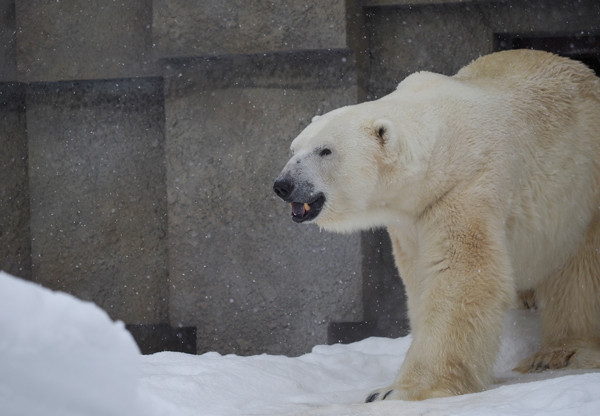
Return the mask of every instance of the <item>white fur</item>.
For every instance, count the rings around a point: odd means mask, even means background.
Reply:
[[[588,68],[574,61],[537,51],[509,51],[481,57],[452,77],[422,72],[406,78],[393,93],[378,100],[338,109],[316,119],[292,142],[293,159],[288,163],[305,167],[296,173],[326,196],[326,204],[315,222],[326,229],[345,233],[384,225],[389,231],[397,265],[407,290],[409,314],[414,340],[394,385],[378,391],[377,398],[414,400],[479,391],[489,385],[504,313],[515,300],[517,290],[535,290],[535,302],[541,310],[543,337],[542,350],[518,366],[522,372],[566,366],[600,368],[600,81]],[[333,151],[329,157],[318,157],[314,150],[325,146]],[[383,138],[377,134],[381,125],[386,126]]]

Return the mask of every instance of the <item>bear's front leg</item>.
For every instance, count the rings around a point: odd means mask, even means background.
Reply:
[[[502,329],[503,318],[514,293],[511,271],[501,229],[495,228],[493,222],[466,210],[451,210],[464,215],[449,218],[432,212],[433,221],[419,224],[418,243],[412,244],[414,257],[408,261],[397,234],[403,230],[388,229],[394,248],[394,254],[406,287],[413,340],[397,378],[391,386],[380,389],[368,395],[366,402],[395,399],[406,400],[420,400],[476,392],[485,389],[491,382],[493,366],[498,348]]]

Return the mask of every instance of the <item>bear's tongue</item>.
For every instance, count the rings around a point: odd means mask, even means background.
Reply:
[[[303,203],[293,202],[289,205],[291,205],[292,211],[293,216],[298,217],[303,217],[306,213],[306,212],[310,211],[310,207],[307,203]]]

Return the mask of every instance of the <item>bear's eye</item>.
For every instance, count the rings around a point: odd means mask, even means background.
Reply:
[[[320,156],[323,157],[331,154],[333,152],[328,148],[323,148],[319,153]]]

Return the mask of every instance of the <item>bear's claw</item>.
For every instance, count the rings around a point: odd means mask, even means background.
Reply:
[[[383,391],[379,392],[375,392],[369,395],[365,401],[365,403],[368,403],[373,402],[378,400],[378,399],[385,390],[384,388]],[[389,397],[388,396],[393,392],[393,388],[392,390],[388,390],[379,400],[382,401]]]
[[[365,401],[367,403],[369,403],[375,401],[379,395],[379,393],[372,393],[374,394],[370,394]]]

